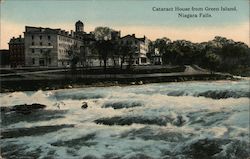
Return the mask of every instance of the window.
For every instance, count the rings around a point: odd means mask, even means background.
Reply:
[[[51,38],[49,34],[48,36],[48,40],[52,39]]]
[[[40,53],[43,53],[43,51],[44,50],[40,49]]]
[[[36,50],[32,49],[32,53],[36,52],[34,51]]]
[[[40,58],[39,61],[39,65],[41,66],[45,66],[45,62],[43,58]]]
[[[34,66],[35,62],[35,58],[32,58],[32,63]]]
[[[40,36],[40,40],[42,40],[42,36]]]
[[[51,43],[48,43],[49,46],[51,46]]]
[[[40,46],[42,46],[42,42],[40,42]]]
[[[34,45],[34,42],[32,42],[32,45]]]
[[[32,40],[34,40],[34,36],[33,35],[31,36]]]

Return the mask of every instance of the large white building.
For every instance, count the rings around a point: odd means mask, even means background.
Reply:
[[[66,66],[70,64],[70,58],[69,51],[74,45],[74,51],[80,53],[80,48],[84,43],[84,38],[91,36],[90,34],[86,34],[83,29],[83,23],[79,21],[76,24],[76,31],[71,31],[70,33],[64,30],[38,27],[34,27],[26,26],[24,34],[25,44],[25,66],[53,66],[55,67]]]

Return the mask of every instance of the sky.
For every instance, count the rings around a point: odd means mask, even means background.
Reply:
[[[107,26],[116,30],[120,30],[122,35],[132,34],[135,33],[137,37],[145,36],[152,40],[158,38],[167,37],[173,40],[178,40],[182,39],[189,40],[193,42],[201,42],[211,40],[216,36],[223,36],[238,41],[242,41],[249,45],[249,0],[0,0],[0,19],[1,23],[0,34],[0,49],[7,49],[10,37],[22,35],[25,30],[25,26],[34,26],[41,27],[60,28],[69,31],[74,29],[74,25],[76,21],[80,20],[84,22],[86,32],[92,31],[99,26]],[[178,17],[179,14],[197,14],[198,18],[188,18]],[[173,8],[173,11],[153,11],[153,8]],[[236,11],[221,11],[221,7],[226,7],[231,8],[236,7]],[[190,8],[190,11],[174,11],[175,7],[182,8]],[[210,14],[212,17],[204,18],[200,18],[200,13],[205,14]],[[191,11],[192,7],[197,8],[203,8],[203,11]],[[206,9],[219,8],[219,11],[204,10]]]

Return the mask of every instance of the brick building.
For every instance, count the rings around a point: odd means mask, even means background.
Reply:
[[[10,61],[11,68],[12,67],[21,67],[25,65],[25,51],[24,38],[21,37],[21,35],[17,38],[14,37],[10,40],[9,45]]]

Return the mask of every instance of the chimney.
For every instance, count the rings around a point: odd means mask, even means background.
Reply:
[[[21,35],[19,35],[20,40],[21,39]]]

